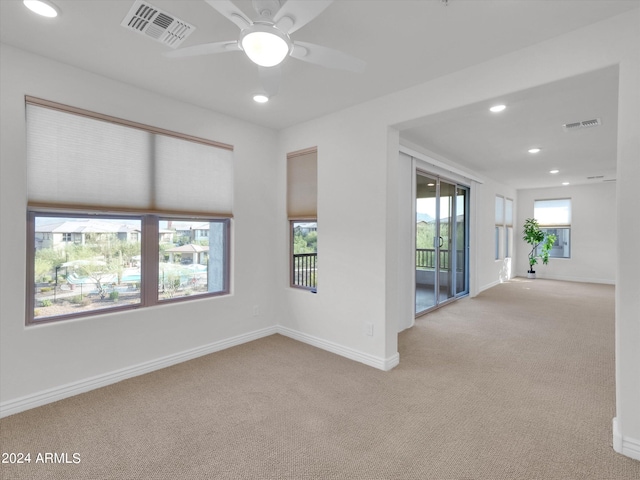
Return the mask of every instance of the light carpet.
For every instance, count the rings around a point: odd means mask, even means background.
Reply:
[[[614,332],[614,288],[610,286],[518,278],[485,291],[474,299],[465,298],[418,319],[415,326],[399,335],[400,366],[386,373],[278,335],[255,341],[2,419],[0,423],[1,452],[31,452],[32,464],[1,465],[1,479],[126,479],[324,479],[545,480],[580,479],[609,480],[640,479],[640,463],[613,452],[611,424],[615,415]],[[35,464],[35,455],[45,452],[79,453],[79,464]]]

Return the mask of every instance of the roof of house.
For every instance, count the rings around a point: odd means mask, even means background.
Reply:
[[[192,253],[209,252],[209,246],[205,246],[196,244],[187,244],[177,247],[171,248],[166,250],[166,252],[175,253]]]
[[[76,220],[64,219],[64,220],[40,225],[36,224],[35,231],[37,233],[118,233],[139,232],[140,228],[130,224],[91,219],[82,219]]]

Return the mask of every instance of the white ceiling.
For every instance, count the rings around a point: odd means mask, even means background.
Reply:
[[[176,59],[161,55],[171,48],[119,26],[134,0],[53,0],[63,13],[55,20],[38,17],[23,7],[21,0],[1,0],[0,5],[0,41],[75,66],[158,93],[271,128],[280,129],[429,80],[545,40],[640,6],[640,0],[371,0],[337,0],[314,20],[291,35],[292,39],[315,43],[337,49],[367,61],[367,69],[361,74],[332,70],[288,58],[282,67],[283,79],[279,94],[268,103],[259,106],[250,99],[259,86],[257,68],[240,52]],[[489,122],[479,120],[487,116],[485,105],[474,105],[426,119],[423,125],[402,135],[475,170],[522,188],[557,184],[560,177],[549,179],[548,173],[523,167],[529,159],[521,153],[533,143],[543,146],[541,165],[560,168],[573,183],[586,176],[615,174],[616,71],[604,71],[515,94],[502,99],[512,107]],[[202,0],[148,0],[152,5],[196,26],[196,30],[180,47],[239,38],[239,29]],[[603,126],[569,135],[557,130],[563,123],[601,117]],[[233,0],[247,15],[255,17],[250,0]]]
[[[618,92],[618,67],[615,66],[503,96],[494,100],[466,106],[422,119],[418,126],[402,131],[402,137],[415,144],[423,146],[438,155],[463,165],[478,173],[516,188],[529,188],[561,186],[564,181],[573,185],[615,180],[616,169]],[[600,119],[601,126],[564,130],[563,124]],[[488,111],[493,104],[504,104],[508,107],[499,114]],[[528,150],[535,147],[541,148],[540,153],[530,154]],[[559,170],[558,174],[550,174],[550,170]]]

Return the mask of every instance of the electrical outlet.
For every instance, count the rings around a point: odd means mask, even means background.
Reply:
[[[259,316],[259,307],[258,305],[254,305],[253,308],[253,316]]]
[[[373,324],[370,322],[364,322],[364,325],[365,335],[369,336],[373,336]]]

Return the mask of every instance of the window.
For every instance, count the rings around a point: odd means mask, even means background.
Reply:
[[[33,98],[27,97],[28,254],[28,293],[27,324],[91,315],[108,311],[137,308],[229,292],[229,246],[232,199],[232,147],[214,142],[182,135]]]
[[[293,286],[313,289],[317,287],[316,275],[317,271],[317,222],[313,221],[291,221],[292,233],[292,248],[293,252],[292,271],[292,284]]]
[[[495,203],[495,260],[499,260],[503,258],[509,258],[512,256],[513,234],[513,200],[496,194]]]
[[[543,231],[547,234],[552,234],[557,237],[548,256],[555,258],[570,258],[571,216],[571,199],[553,199],[551,200],[538,200],[534,201],[534,216]]]
[[[167,242],[167,235],[159,235],[158,292],[158,301],[189,297],[194,295],[222,293],[228,292],[228,262],[229,220],[211,220],[204,223],[200,220],[195,224],[180,218],[161,218],[159,224],[160,229],[164,232],[171,232],[179,227],[183,229],[187,228],[207,233],[199,238],[194,236],[194,241],[178,245],[172,241]]]
[[[505,258],[509,258],[512,256],[513,234],[513,200],[506,197],[505,202]]]
[[[503,238],[505,215],[505,210],[504,197],[497,195],[495,199],[495,260],[498,260],[502,258],[503,244]]]
[[[292,153],[287,156],[287,210],[290,227],[290,285],[294,287],[309,289],[315,292],[317,288],[317,238],[318,232],[317,213],[317,150],[315,148]]]
[[[31,314],[35,322],[93,313],[97,310],[138,306],[141,302],[141,280],[140,263],[141,243],[132,235],[142,229],[141,217],[125,216],[89,216],[70,213],[64,216],[32,211],[29,215],[29,227],[33,231],[29,238],[35,238],[32,275],[35,284]],[[82,239],[77,243],[69,241],[76,231]]]

